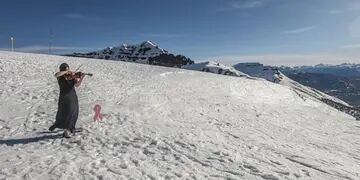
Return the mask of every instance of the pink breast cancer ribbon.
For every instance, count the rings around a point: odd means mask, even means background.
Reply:
[[[100,111],[101,111],[101,106],[98,104],[96,104],[93,110],[94,110],[95,114],[94,117],[94,121],[98,121],[103,119],[103,116]]]

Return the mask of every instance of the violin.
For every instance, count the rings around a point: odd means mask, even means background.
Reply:
[[[94,75],[91,73],[76,72],[75,73],[71,72],[71,73],[66,74],[63,76],[67,79],[81,78],[81,77],[86,75],[91,77],[92,76]]]

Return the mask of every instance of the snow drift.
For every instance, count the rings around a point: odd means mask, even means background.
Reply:
[[[360,164],[360,125],[354,118],[312,98],[300,97],[289,87],[263,81],[177,69],[122,62],[18,53],[0,52],[0,138],[0,179],[174,179],[360,179]],[[94,73],[94,77],[84,79],[83,85],[77,91],[79,97],[80,109],[78,124],[83,130],[71,139],[60,138],[61,131],[50,133],[46,130],[54,121],[59,90],[54,74],[61,62],[66,62],[74,69],[82,64],[81,71]],[[93,113],[92,109],[95,104],[101,104],[105,119],[100,122],[92,122]]]

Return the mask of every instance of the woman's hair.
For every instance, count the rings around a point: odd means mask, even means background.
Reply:
[[[66,63],[62,63],[59,68],[61,72],[62,71],[66,71],[66,67],[67,68],[70,66]]]

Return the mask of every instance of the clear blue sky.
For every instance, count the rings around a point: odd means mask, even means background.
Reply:
[[[15,36],[15,49],[21,51],[47,53],[51,33],[54,53],[95,50],[109,46],[119,45],[123,43],[139,43],[146,40],[150,40],[171,52],[183,54],[197,61],[213,59],[229,63],[245,61],[258,61],[268,64],[299,64],[351,62],[360,63],[360,7],[360,0],[176,0],[59,0],[1,0],[0,5],[0,49],[10,49],[10,36]]]

